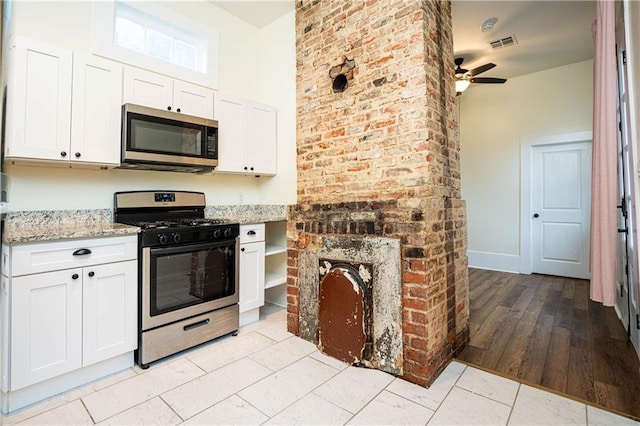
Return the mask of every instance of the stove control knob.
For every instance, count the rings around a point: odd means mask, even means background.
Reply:
[[[221,229],[215,229],[213,232],[213,238],[216,239],[220,238],[222,234],[222,233]]]
[[[181,241],[182,237],[179,233],[174,233],[173,232],[172,237],[173,242],[178,243]]]
[[[164,234],[159,234],[158,237],[158,242],[161,244],[166,244],[168,241],[168,239],[166,235]]]
[[[227,238],[231,237],[232,235],[232,229],[230,228],[226,228],[224,231],[224,237]]]

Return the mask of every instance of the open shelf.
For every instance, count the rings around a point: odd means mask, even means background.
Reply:
[[[266,244],[265,251],[265,256],[269,256],[282,253],[286,253],[287,249],[287,247],[285,246],[269,244]]]
[[[286,221],[279,221],[277,222],[267,222],[265,225],[265,290],[285,284],[287,279],[287,261],[286,230]]]
[[[265,289],[275,287],[280,285],[285,284],[287,279],[286,274],[266,273],[265,276]]]

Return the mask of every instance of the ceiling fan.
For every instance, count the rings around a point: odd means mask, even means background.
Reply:
[[[455,66],[456,90],[458,96],[472,83],[479,83],[500,84],[504,83],[508,80],[503,78],[483,77],[476,77],[477,75],[496,67],[496,64],[488,63],[470,70],[461,68],[462,63],[464,62],[464,58],[460,57],[454,59]]]

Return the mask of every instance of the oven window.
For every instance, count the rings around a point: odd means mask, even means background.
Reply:
[[[205,302],[233,295],[235,291],[235,243],[227,245],[203,249],[175,253],[174,250],[164,255],[161,250],[151,255],[150,306],[151,317]]]

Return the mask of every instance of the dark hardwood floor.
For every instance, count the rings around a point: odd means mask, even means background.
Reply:
[[[589,299],[589,281],[542,275],[523,275],[474,269],[470,269],[470,343],[457,357],[462,361],[526,383],[537,385],[640,419],[640,362],[615,311]]]

